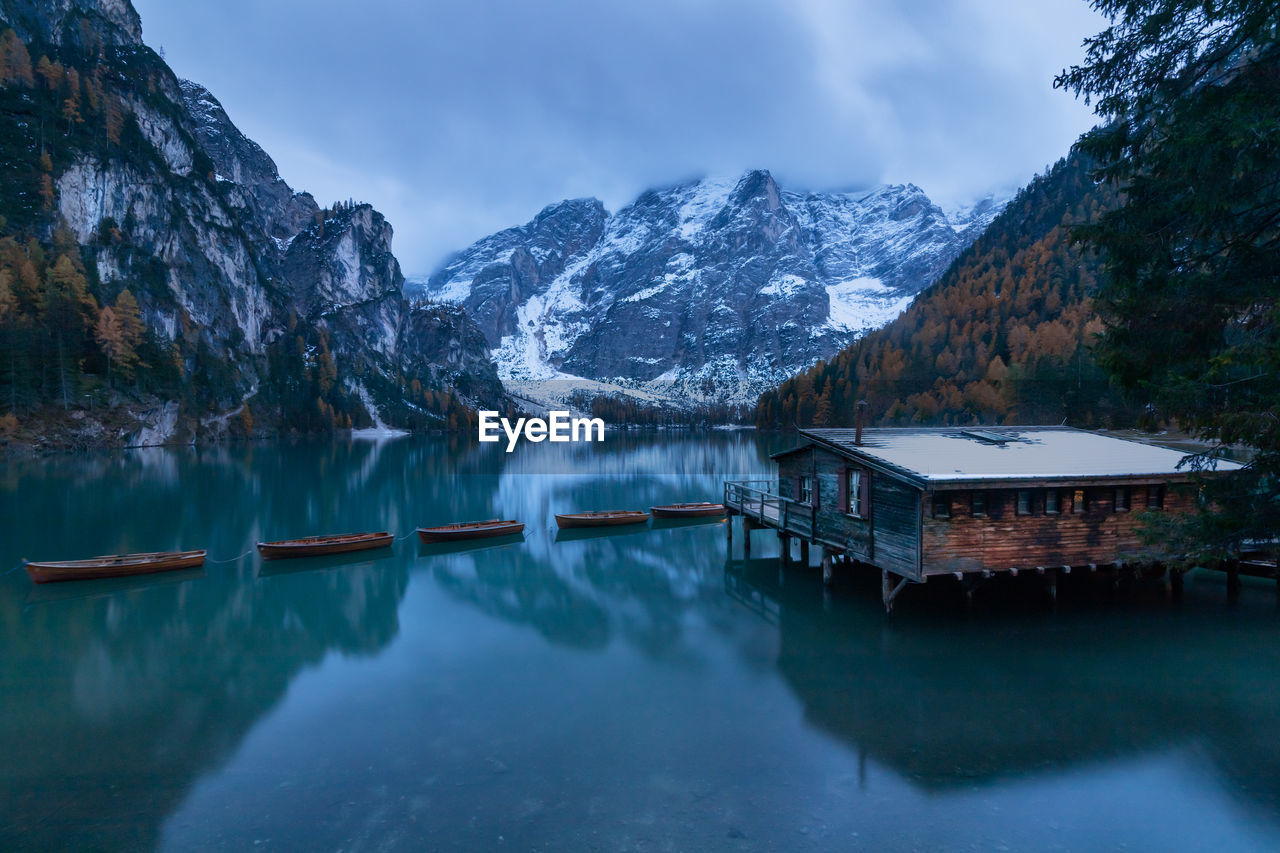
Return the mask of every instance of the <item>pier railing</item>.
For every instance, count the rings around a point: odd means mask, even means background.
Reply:
[[[808,539],[814,539],[815,508],[811,505],[771,492],[768,487],[776,485],[775,480],[747,480],[743,481],[726,481],[724,488],[724,503],[727,508],[742,515],[759,521],[762,525]]]

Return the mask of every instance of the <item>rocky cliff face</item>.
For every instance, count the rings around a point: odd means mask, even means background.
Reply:
[[[948,216],[916,186],[886,186],[858,194],[785,192],[767,171],[752,171],[733,181],[705,180],[647,192],[612,216],[594,199],[566,201],[546,208],[531,223],[487,237],[460,253],[419,286],[430,299],[462,305],[476,320],[494,351],[503,382],[527,398],[551,403],[578,389],[606,393],[621,390],[644,399],[681,403],[700,400],[753,401],[761,392],[896,316],[917,292],[932,283],[1002,207],[989,199],[958,215]]]
[[[0,11],[0,19],[13,28],[25,42],[45,41],[55,45],[82,43],[88,40],[96,40],[110,46],[138,46],[142,41],[140,18],[128,0],[6,0]]]
[[[290,189],[267,154],[236,128],[217,99],[200,84],[180,80],[142,42],[138,16],[127,0],[0,0],[0,30],[11,26],[36,57],[45,51],[84,68],[102,88],[93,95],[119,109],[118,143],[92,142],[73,136],[56,152],[51,173],[54,204],[33,226],[44,241],[60,227],[68,228],[95,272],[100,299],[128,287],[137,295],[147,328],[177,351],[185,376],[194,381],[215,362],[218,379],[209,411],[198,413],[212,424],[247,401],[266,410],[278,405],[267,389],[301,386],[298,377],[270,375],[287,361],[271,358],[272,349],[301,341],[306,353],[298,365],[314,366],[318,349],[331,357],[339,388],[392,425],[405,410],[399,387],[410,380],[449,382],[465,364],[477,394],[502,395],[480,334],[460,313],[412,307],[403,292],[404,279],[391,249],[392,227],[369,205],[346,204],[322,210],[310,195]]]

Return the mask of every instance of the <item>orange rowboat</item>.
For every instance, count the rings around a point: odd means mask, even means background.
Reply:
[[[523,532],[525,525],[519,521],[492,519],[491,520],[472,522],[463,522],[428,528],[419,528],[417,532],[421,541],[426,544],[460,541],[474,539],[506,536],[519,534]]]
[[[558,514],[554,517],[559,528],[564,529],[592,527],[604,527],[644,523],[650,519],[649,513],[637,510],[616,510],[614,511],[600,511],[565,514]]]
[[[388,531],[307,537],[299,539],[270,542],[259,542],[256,547],[263,559],[274,559],[304,557],[338,554],[388,547],[394,542],[394,536]]]
[[[725,516],[725,508],[722,504],[705,502],[699,503],[685,503],[651,507],[651,511],[654,517],[666,519],[720,516]]]
[[[36,583],[44,583],[131,576],[199,567],[205,562],[206,550],[175,552],[159,552],[103,556],[78,561],[36,562],[26,561],[24,565],[29,576]]]

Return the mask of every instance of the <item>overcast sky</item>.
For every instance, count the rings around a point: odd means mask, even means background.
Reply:
[[[373,203],[395,226],[395,251],[407,273],[431,272],[446,255],[493,231],[526,221],[549,202],[594,195],[615,211],[646,189],[701,175],[727,175],[767,167],[786,189],[858,189],[886,182],[914,182],[945,206],[1016,188],[1059,157],[1093,121],[1089,109],[1050,85],[1055,72],[1082,57],[1080,42],[1103,26],[1083,0],[637,0],[444,0],[135,0],[148,44],[163,49],[176,73],[209,86],[242,131],[262,145],[294,188],[311,191],[322,204],[349,197]]]

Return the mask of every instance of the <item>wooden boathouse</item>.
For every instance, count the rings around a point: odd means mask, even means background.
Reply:
[[[1139,534],[1143,512],[1190,512],[1196,501],[1195,473],[1181,466],[1184,452],[1067,427],[954,428],[816,429],[800,431],[800,445],[772,456],[778,465],[776,480],[725,482],[724,495],[731,541],[734,516],[742,516],[745,548],[749,555],[751,529],[776,529],[788,556],[792,539],[798,539],[806,563],[810,544],[821,547],[824,576],[830,578],[834,559],[880,569],[886,611],[906,585],[949,574],[965,583],[1003,573],[1035,572],[1046,576],[1054,593],[1058,572],[1156,564],[1173,556],[1143,542]],[[1214,472],[1199,472],[1199,476],[1222,474],[1242,467],[1234,462],[1219,462]]]

